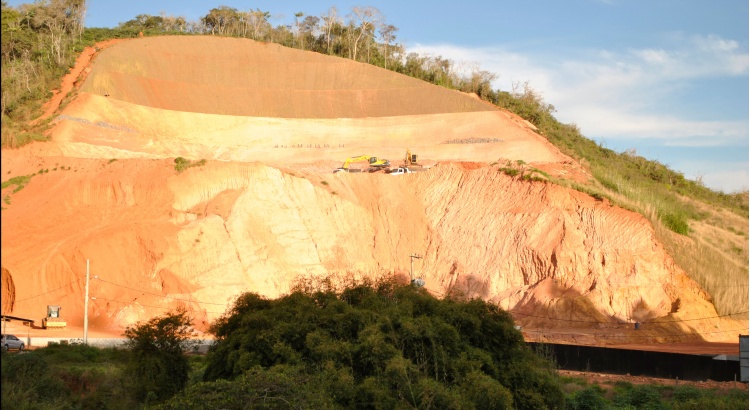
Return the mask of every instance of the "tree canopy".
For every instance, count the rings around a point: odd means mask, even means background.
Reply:
[[[304,374],[308,383],[300,385],[308,394],[312,385],[321,397],[332,397],[330,405],[336,408],[396,408],[403,406],[422,408],[560,408],[564,399],[551,365],[534,354],[526,345],[508,313],[479,299],[464,301],[453,299],[438,300],[423,290],[384,282],[379,284],[350,286],[342,291],[296,292],[276,300],[269,300],[253,293],[242,294],[225,316],[215,322],[210,330],[218,339],[208,354],[204,381],[223,386],[230,380],[244,385],[264,368],[277,377]],[[279,397],[296,397],[301,392],[290,387],[275,389]]]

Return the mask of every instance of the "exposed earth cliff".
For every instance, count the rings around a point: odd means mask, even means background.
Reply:
[[[584,168],[560,152],[521,118],[469,96],[361,63],[247,40],[211,37],[155,37],[118,42],[105,47],[83,71],[72,100],[56,116],[50,141],[2,152],[3,179],[35,174],[21,190],[16,184],[2,190],[8,200],[2,212],[2,313],[41,319],[48,304],[61,305],[71,325],[82,324],[86,261],[91,260],[91,327],[116,329],[181,305],[193,311],[199,329],[219,316],[240,292],[253,291],[271,297],[286,293],[299,280],[329,277],[396,275],[407,279],[413,261],[414,275],[424,279],[428,290],[439,296],[450,293],[487,299],[512,312],[530,340],[574,340],[581,343],[687,340],[685,334],[700,333],[695,339],[736,341],[736,328],[747,326],[718,316],[706,293],[678,267],[657,240],[651,224],[642,216],[548,181],[544,176],[583,181],[589,178]],[[408,147],[426,165],[421,172],[400,176],[377,173],[331,173],[345,158],[366,154],[401,162]],[[500,171],[507,161],[520,164],[541,178],[529,181]],[[206,163],[177,172],[175,156]],[[648,324],[635,334],[635,321]]]

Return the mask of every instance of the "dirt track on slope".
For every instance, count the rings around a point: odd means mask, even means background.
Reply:
[[[76,61],[70,72],[63,77],[59,90],[53,90],[53,96],[43,107],[43,114],[33,122],[35,123],[48,118],[53,115],[58,108],[65,97],[73,90],[77,83],[85,78],[85,70],[90,67],[91,58],[100,50],[122,41],[121,39],[113,39],[106,41],[97,43],[96,46],[90,46],[85,48]]]
[[[747,323],[716,319],[707,295],[669,258],[644,217],[555,184],[511,178],[498,170],[505,160],[521,160],[556,177],[584,181],[590,177],[578,163],[565,156],[522,119],[467,96],[358,63],[245,40],[192,37],[166,37],[123,41],[99,54],[76,99],[63,110],[51,132],[53,141],[2,152],[3,178],[37,173],[23,190],[3,189],[2,196],[10,199],[2,213],[2,265],[12,279],[15,295],[13,314],[41,318],[47,304],[61,304],[72,326],[82,323],[83,274],[86,258],[92,261],[92,322],[93,329],[115,329],[179,306],[192,310],[201,329],[223,312],[237,294],[250,290],[272,297],[284,294],[299,277],[391,274],[408,277],[409,255],[417,252],[425,257],[414,265],[430,291],[439,296],[451,291],[486,299],[514,312],[530,340],[573,340],[584,344],[644,342],[618,329],[633,320],[656,321],[651,342],[664,344],[693,339],[688,333],[700,332],[705,340],[732,342]],[[381,174],[330,174],[346,157],[370,154],[400,162],[409,147],[430,169],[400,178]],[[173,157],[209,160],[206,165],[176,173]],[[580,331],[572,323],[592,321]],[[3,280],[3,300],[11,293]],[[320,105],[328,100],[347,103]]]

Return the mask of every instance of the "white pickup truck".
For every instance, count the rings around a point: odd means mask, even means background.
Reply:
[[[407,168],[403,167],[398,167],[390,172],[389,175],[400,175],[409,174],[413,172]]]

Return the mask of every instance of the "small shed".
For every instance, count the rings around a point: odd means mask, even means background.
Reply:
[[[3,323],[2,334],[6,334],[7,323],[13,321],[20,321],[25,326],[27,326],[27,338],[26,345],[29,346],[31,345],[30,340],[30,330],[35,321],[33,319],[14,316],[8,315],[1,315],[0,319]]]

